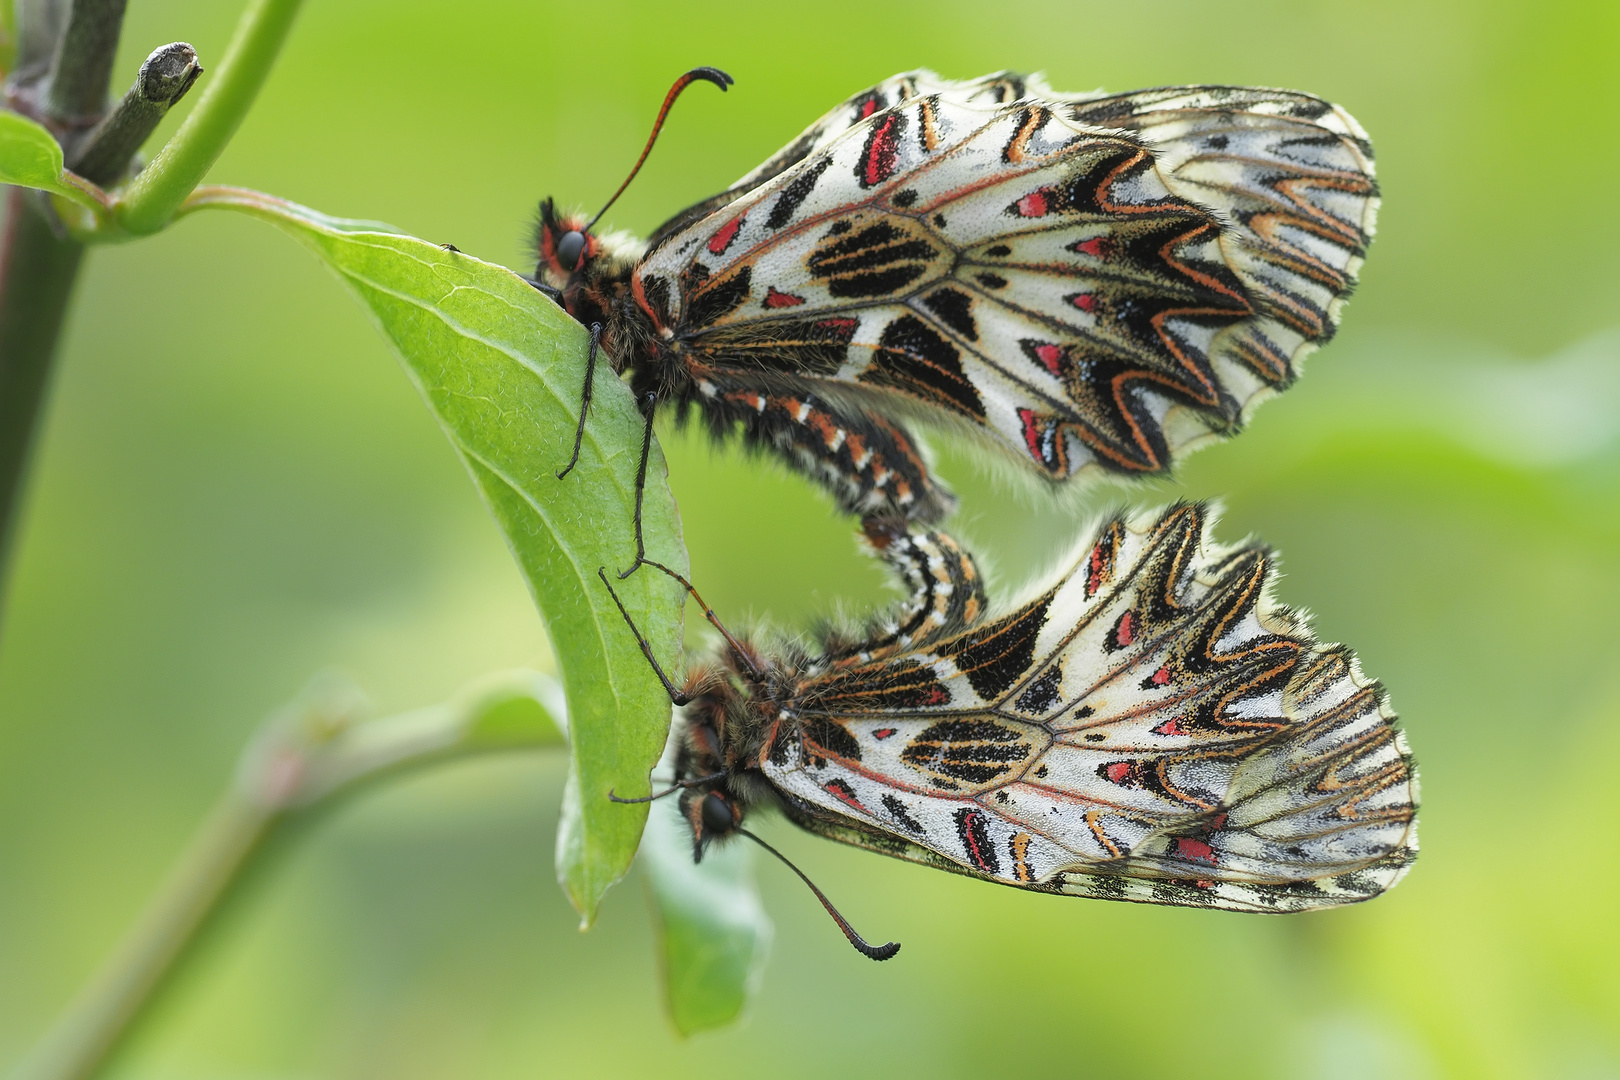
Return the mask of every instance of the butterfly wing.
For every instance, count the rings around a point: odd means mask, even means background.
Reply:
[[[1245,282],[1255,300],[1259,316],[1229,334],[1221,345],[1236,361],[1255,370],[1270,386],[1284,387],[1296,373],[1303,353],[1332,335],[1343,302],[1353,288],[1374,229],[1379,202],[1371,144],[1364,130],[1345,109],[1310,94],[1265,88],[1212,86],[1174,86],[1132,93],[1068,99],[1070,117],[1079,123],[1131,131],[1152,147],[1166,185],[1181,196],[1213,209],[1227,227],[1222,234],[1223,261]]]
[[[1154,522],[1111,522],[1061,581],[1011,613],[863,666],[825,665],[808,675],[793,708],[800,727],[773,745],[764,767],[796,821],[824,835],[920,862],[1026,888],[1115,899],[1260,911],[1293,911],[1366,899],[1395,883],[1415,854],[1415,774],[1380,687],[1362,677],[1346,649],[1318,644],[1299,620],[1266,598],[1273,557],[1258,546],[1223,552],[1204,547],[1205,511],[1181,505]]]
[[[725,190],[682,211],[655,230],[649,242],[649,249],[656,248],[665,239],[766,183],[823,148],[852,127],[876,113],[923,95],[945,92],[966,101],[1008,103],[1046,87],[1039,79],[1006,70],[969,81],[944,80],[931,71],[921,69],[898,74],[855,94],[826,113],[776,153]]]
[[[798,380],[832,401],[855,399],[876,410],[958,419],[1060,479],[1089,466],[1135,473],[1164,470],[1191,442],[1233,428],[1249,405],[1292,379],[1297,354],[1327,334],[1362,248],[1311,215],[1339,221],[1362,199],[1361,226],[1370,227],[1370,174],[1332,194],[1326,150],[1302,150],[1326,130],[1259,98],[1220,109],[1191,94],[1003,103],[950,88],[873,113],[749,192],[665,240],[638,268],[638,286],[655,318],[689,354],[697,380]],[[1209,145],[1221,135],[1243,153],[1217,155]]]

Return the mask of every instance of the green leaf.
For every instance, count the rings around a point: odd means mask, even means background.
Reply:
[[[692,861],[692,827],[682,819],[673,797],[656,804],[643,837],[640,858],[660,934],[667,1007],[674,1025],[684,1036],[734,1023],[758,989],[774,929],[753,884],[751,852],[738,842],[723,846],[711,845],[700,865]]]
[[[572,451],[588,338],[578,324],[511,271],[368,222],[339,220],[260,193],[216,188],[199,190],[187,207],[227,207],[250,213],[284,228],[320,256],[367,307],[463,459],[505,535],[547,624],[566,691],[571,759],[556,853],[559,881],[589,926],[603,893],[629,869],[646,819],[646,806],[611,803],[608,792],[632,797],[649,792],[648,777],[664,746],[671,715],[669,699],[597,576],[598,567],[619,570],[634,562],[633,505],[643,423],[627,387],[602,364],[578,467],[562,482],[554,476]],[[645,569],[614,586],[656,654],[668,665],[678,656],[684,594],[668,577]],[[686,556],[660,450],[653,444],[642,518],[648,556],[684,572]]]
[[[92,192],[100,192],[94,185],[65,171],[62,149],[47,129],[35,122],[16,113],[0,111],[0,183],[37,189],[63,196],[89,208],[100,209],[103,203]]]

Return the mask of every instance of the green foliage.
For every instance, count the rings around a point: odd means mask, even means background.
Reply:
[[[684,1035],[721,1027],[736,1021],[760,984],[774,929],[752,884],[751,851],[740,842],[711,846],[701,864],[693,864],[692,830],[671,798],[663,801],[649,817],[638,863],[647,876],[649,897],[658,923],[667,1008],[675,1028]]]
[[[567,459],[576,426],[587,339],[581,327],[509,270],[370,223],[335,219],[281,200],[232,188],[200,193],[194,207],[228,207],[269,220],[313,250],[366,307],[452,442],[506,537],[547,624],[567,692],[571,762],[556,855],[559,879],[588,926],[603,895],[628,869],[641,835],[647,807],[611,803],[609,791],[631,797],[649,793],[648,775],[664,746],[670,719],[669,700],[596,573],[599,567],[628,567],[635,559],[633,512],[642,423],[628,389],[605,368],[600,373],[577,469],[562,481],[555,474]],[[617,585],[620,598],[658,656],[672,661],[677,656],[684,592],[666,576],[646,570]],[[648,473],[642,523],[649,556],[684,572],[686,565],[674,503],[665,484],[663,458],[655,445]]]
[[[0,110],[0,183],[32,188],[62,196],[88,208],[99,208],[101,204],[92,192],[97,190],[94,185],[65,171],[62,149],[44,126],[15,113]]]

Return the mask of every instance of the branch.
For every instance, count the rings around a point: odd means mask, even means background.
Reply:
[[[37,193],[18,187],[2,188],[4,203],[0,219],[0,361],[0,601],[3,597],[11,543],[15,538],[25,477],[54,353],[83,251],[82,244],[57,238],[46,218],[32,204]]]
[[[125,0],[72,0],[65,29],[58,40],[42,98],[45,113],[51,120],[68,127],[87,127],[103,115],[125,9]]]
[[[66,19],[67,0],[14,0],[17,45],[12,74],[18,81],[41,77],[49,68]]]
[[[162,229],[218,158],[247,113],[269,73],[300,6],[301,0],[251,0],[221,63],[218,75],[205,87],[194,109],[153,161],[134,179],[119,206],[119,220],[129,232],[142,236]]]
[[[365,700],[354,687],[330,678],[318,680],[299,701],[267,722],[242,755],[236,778],[183,859],[93,983],[16,1073],[15,1080],[87,1080],[100,1074],[217,920],[222,909],[273,852],[284,847],[322,812],[365,785],[414,768],[475,753],[563,746],[561,690],[549,677],[535,672],[511,672],[485,680],[446,705],[379,719],[367,718]]]
[[[173,105],[187,93],[203,70],[192,47],[179,41],[153,51],[143,65],[133,85],[116,107],[85,137],[68,164],[74,172],[102,186],[110,186],[123,176],[137,152]]]

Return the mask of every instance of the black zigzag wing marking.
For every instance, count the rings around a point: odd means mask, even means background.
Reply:
[[[1071,114],[1079,122],[1134,131],[1154,148],[1168,186],[1219,212],[1236,227],[1227,234],[1227,262],[1249,282],[1262,317],[1227,338],[1224,351],[1272,385],[1286,385],[1297,372],[1297,360],[1312,345],[1330,338],[1343,301],[1351,291],[1375,227],[1378,196],[1371,143],[1353,117],[1328,101],[1298,92],[1246,87],[1179,86],[1073,102]]]
[[[684,318],[677,332],[694,354],[720,367],[752,333],[770,339],[769,322],[836,311],[861,321],[838,379],[924,402],[988,425],[1054,475],[1066,476],[1091,459],[1125,470],[1163,469],[1173,452],[1161,430],[1160,401],[1175,401],[1206,415],[1206,427],[1227,427],[1240,409],[1207,363],[1209,335],[1251,314],[1242,284],[1221,264],[1211,245],[1220,224],[1205,211],[1155,185],[1152,155],[1126,138],[1085,134],[1044,107],[1014,106],[1001,112],[973,113],[929,98],[865,122],[783,176],[726,211],[719,235],[742,237],[723,274],[735,274],[741,265],[770,266],[773,280],[755,297],[711,318]],[[954,188],[939,164],[981,150],[1002,162],[991,183]],[[901,137],[937,114],[955,116],[950,135],[930,152]],[[1069,271],[1046,251],[1055,245],[1070,264]],[[986,291],[985,274],[1008,287]],[[1072,437],[1090,448],[1071,452]]]
[[[771,267],[745,304],[683,321],[683,342],[718,366],[781,355],[749,344],[770,321],[836,311],[858,324],[842,366],[826,378],[966,416],[998,434],[1000,443],[1057,479],[1091,466],[1129,473],[1163,471],[1192,442],[1210,433],[1225,434],[1267,393],[1290,384],[1302,353],[1329,336],[1370,239],[1377,198],[1367,137],[1343,110],[1305,94],[1240,87],[1171,87],[1120,95],[1062,95],[1008,72],[960,85],[914,71],[844,102],[712,208],[712,223],[689,217],[680,250],[691,253],[724,234],[729,257]],[[996,156],[988,185],[965,166],[981,145]],[[837,253],[861,238],[858,255]]]
[[[1039,675],[1005,692],[1022,702],[1040,686],[1042,703],[1027,708],[1059,718],[1042,725],[1004,717],[965,686],[941,709],[894,709],[874,718],[857,704],[836,716],[862,750],[859,767],[821,758],[810,776],[788,759],[765,768],[795,821],[822,835],[905,859],[1016,886],[1106,899],[1263,912],[1303,910],[1361,901],[1395,884],[1415,857],[1416,772],[1380,687],[1362,677],[1348,649],[1317,644],[1300,622],[1265,596],[1273,561],[1262,547],[1218,550],[1206,546],[1207,513],[1198,506],[1176,506],[1158,519],[1108,522],[1073,568],[1029,606],[1046,612],[1028,668]],[[928,655],[962,654],[964,640],[984,641],[978,626],[932,643]],[[806,681],[807,698],[822,704],[813,673]],[[900,652],[883,670],[898,670],[912,658]],[[1016,612],[983,627],[1016,625]]]

